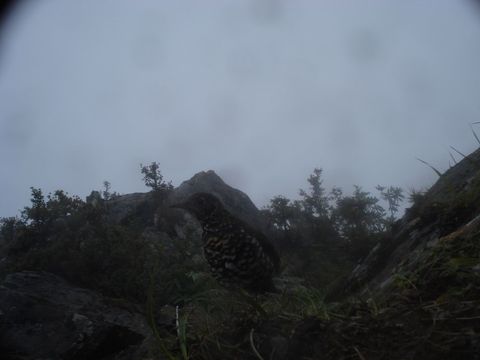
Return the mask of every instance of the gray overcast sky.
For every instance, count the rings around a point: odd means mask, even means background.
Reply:
[[[435,173],[414,159],[419,156],[444,171],[449,165],[448,145],[469,153],[477,146],[467,124],[480,120],[480,16],[468,1],[417,0],[349,1],[285,1],[265,0],[235,1],[192,1],[48,0],[26,2],[14,12],[3,30],[0,57],[0,216],[11,216],[28,203],[30,185],[49,191],[60,188],[83,197],[108,179],[120,194],[144,190],[138,164],[159,161],[165,177],[177,185],[200,170],[214,169],[228,183],[246,192],[260,208],[278,193],[294,198],[314,167],[323,167],[326,187],[337,185],[349,192],[356,183],[370,190],[377,184],[419,188],[433,184]]]

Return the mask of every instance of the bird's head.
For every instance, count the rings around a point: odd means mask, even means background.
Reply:
[[[219,199],[213,195],[208,193],[195,193],[188,198],[183,202],[176,204],[170,206],[170,207],[183,209],[188,211],[197,217],[198,220],[202,220],[207,218],[213,213],[223,210],[223,206]]]

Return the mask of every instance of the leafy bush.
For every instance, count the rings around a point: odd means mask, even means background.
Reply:
[[[152,162],[150,165],[146,165],[140,164],[141,172],[143,175],[143,180],[146,186],[151,188],[153,191],[168,190],[172,190],[173,186],[171,182],[167,183],[163,180],[163,176],[160,169],[160,164],[156,162]]]
[[[282,253],[286,273],[305,278],[310,285],[317,287],[324,287],[350,271],[354,263],[365,257],[377,242],[381,240],[387,230],[392,226],[404,197],[402,189],[395,187],[376,186],[380,196],[388,205],[388,213],[380,204],[380,199],[362,190],[359,186],[355,186],[352,195],[344,195],[342,189],[335,187],[328,193],[323,186],[322,169],[315,169],[308,178],[309,190],[299,190],[300,199],[293,201],[283,196],[275,196],[262,212]]]

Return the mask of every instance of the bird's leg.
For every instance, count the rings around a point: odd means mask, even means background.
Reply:
[[[267,316],[267,312],[263,309],[262,305],[259,303],[258,298],[259,294],[255,293],[253,297],[252,296],[252,295],[245,290],[240,288],[240,292],[241,296],[245,301],[248,304],[257,312],[261,314],[263,316]]]

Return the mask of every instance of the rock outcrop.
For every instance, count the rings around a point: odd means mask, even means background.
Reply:
[[[174,191],[172,195],[169,199],[170,203],[180,202],[195,193],[202,192],[210,193],[218,197],[222,202],[228,211],[246,222],[257,228],[263,228],[264,224],[261,219],[260,212],[248,196],[243,192],[228,185],[212,170],[198,172],[190,179],[184,182],[178,187]]]
[[[142,344],[150,337],[150,330],[143,316],[129,306],[117,304],[93,291],[72,286],[57,276],[44,272],[25,272],[9,274],[0,287],[0,352],[2,360],[25,359],[58,359],[69,360],[92,359],[141,359],[143,355]]]
[[[445,172],[433,186],[424,194],[419,196],[411,208],[407,209],[405,216],[397,222],[391,231],[370,253],[366,259],[355,268],[347,280],[338,285],[331,293],[331,298],[338,298],[355,294],[362,294],[385,293],[389,291],[389,287],[399,275],[421,267],[425,254],[433,248],[441,246],[443,242],[480,230],[480,224],[479,218],[480,212],[480,149],[479,149]]]

